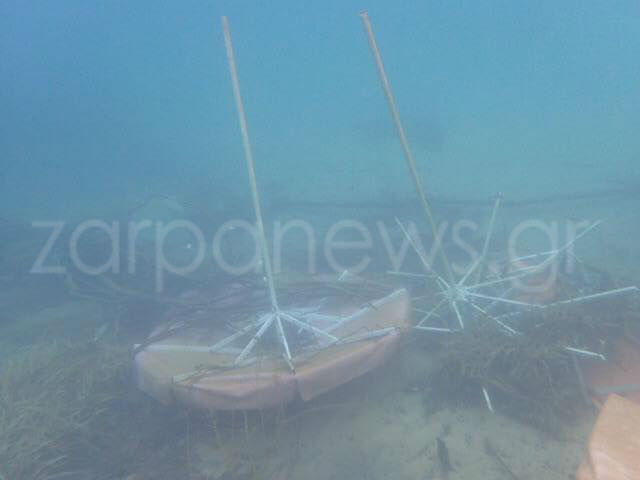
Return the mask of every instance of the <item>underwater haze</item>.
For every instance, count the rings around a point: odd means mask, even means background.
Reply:
[[[0,0],[0,480],[344,480],[423,479],[438,480],[567,479],[602,462],[635,448],[628,431],[640,431],[639,386],[640,362],[640,4],[638,0],[259,1],[241,0]],[[602,420],[599,407],[611,398],[622,403],[601,412],[627,412]],[[625,458],[640,472],[640,451]]]
[[[417,162],[432,193],[451,197],[484,198],[499,191],[513,198],[614,187],[637,182],[640,150],[640,61],[640,7],[637,2],[542,2],[414,2],[86,2],[69,0],[62,2],[3,1],[1,8],[2,123],[0,129],[2,215],[9,217],[74,217],[94,214],[120,199],[148,194],[171,194],[205,178],[220,196],[247,191],[245,170],[221,33],[220,15],[229,16],[261,187],[294,201],[411,196],[411,185],[358,14],[363,8],[368,10]]]

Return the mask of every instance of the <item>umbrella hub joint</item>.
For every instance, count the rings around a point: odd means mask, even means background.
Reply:
[[[466,287],[462,285],[458,285],[454,284],[444,291],[445,296],[449,302],[465,302],[469,300],[468,297],[470,290]]]

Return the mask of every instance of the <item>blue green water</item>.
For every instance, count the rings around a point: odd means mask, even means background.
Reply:
[[[374,198],[382,194],[410,195],[411,187],[357,12],[368,9],[418,164],[434,193],[452,196],[482,197],[501,191],[510,197],[607,187],[638,178],[640,69],[636,54],[640,46],[640,8],[636,2],[342,2],[71,2],[2,1],[0,20],[3,113],[0,128],[2,214],[10,216],[24,212],[26,216],[69,215],[81,204],[88,214],[121,195],[145,192],[170,194],[206,174],[223,195],[230,190],[245,191],[246,177],[221,32],[220,15],[229,16],[260,182],[291,194],[293,199]]]
[[[313,229],[315,245],[294,231],[274,260],[284,271],[337,273],[322,242],[339,220],[353,219],[374,238],[369,246],[357,228],[337,241],[355,240],[359,251],[341,250],[340,265],[353,265],[365,257],[375,288],[407,287],[422,314],[450,298],[467,302],[466,291],[385,274],[394,269],[421,272],[419,260],[393,219],[415,222],[437,271],[446,277],[422,214],[358,13],[368,11],[419,172],[435,202],[436,221],[447,221],[443,245],[460,278],[481,250],[495,193],[504,199],[482,269],[468,281],[503,278],[490,285],[489,295],[510,295],[503,280],[529,263],[506,261],[509,234],[528,224],[535,233],[518,246],[520,254],[549,249],[549,236],[561,242],[601,217],[607,221],[579,243],[553,288],[511,300],[549,302],[637,284],[640,277],[637,249],[640,182],[640,1],[322,1],[56,1],[0,0],[0,480],[48,480],[58,473],[79,480],[318,478],[323,479],[441,478],[435,439],[445,436],[452,454],[452,480],[494,478],[497,466],[482,443],[490,436],[517,470],[532,478],[565,479],[576,471],[593,418],[566,435],[578,441],[549,440],[536,429],[513,420],[525,407],[490,387],[498,414],[488,411],[478,380],[464,406],[460,396],[441,399],[426,379],[443,363],[440,341],[412,335],[385,366],[320,398],[266,411],[212,413],[165,406],[138,391],[132,368],[132,345],[143,343],[158,326],[180,321],[205,328],[245,328],[245,316],[260,315],[270,308],[256,243],[245,234],[254,220],[245,160],[223,38],[221,16],[229,19],[269,240],[277,244],[275,220],[301,219]],[[550,342],[561,351],[555,386],[581,395],[565,346],[600,355],[628,328],[638,337],[639,304],[622,295],[574,314],[575,330]],[[98,219],[170,221],[185,217],[205,235],[198,269],[176,270],[198,257],[200,244],[185,230],[166,240],[161,222],[144,231],[135,247],[126,243],[124,228],[109,237],[108,224],[81,223]],[[284,305],[302,313],[314,284],[287,284]],[[233,265],[255,260],[239,277],[218,267],[215,234],[224,233],[217,252]],[[427,326],[465,338],[450,311]],[[61,221],[68,227],[49,244],[47,231],[33,221]],[[257,345],[261,354],[283,343],[279,333]],[[487,326],[476,310],[462,311],[473,328]],[[65,268],[65,275],[33,272],[40,259],[48,268]],[[286,330],[306,349],[305,339],[297,325]],[[228,219],[241,219],[246,230],[220,226]],[[88,226],[80,243],[72,235],[78,225]],[[495,311],[506,316],[513,302]],[[305,271],[308,258],[318,262]]]

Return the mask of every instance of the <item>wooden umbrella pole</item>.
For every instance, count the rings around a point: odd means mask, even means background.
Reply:
[[[406,160],[425,214],[433,233],[434,239],[438,242],[437,229],[437,224],[427,197],[426,191],[420,178],[415,161],[406,136],[396,104],[389,80],[388,80],[382,59],[369,18],[368,13],[365,11],[360,13],[368,38],[370,48],[373,54],[383,89],[385,93],[391,113],[403,149],[404,155]],[[450,263],[444,250],[440,245],[439,251],[447,272],[449,279],[453,282],[454,278]]]
[[[276,294],[275,285],[264,225],[260,200],[258,192],[254,161],[248,131],[237,72],[235,59],[227,16],[222,16],[222,24],[227,57],[235,101],[238,114],[239,124],[242,137],[245,158],[248,170],[255,214],[258,239],[260,245],[261,255],[267,279],[271,303],[274,312],[280,313]]]

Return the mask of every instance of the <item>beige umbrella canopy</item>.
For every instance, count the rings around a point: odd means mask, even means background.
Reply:
[[[339,301],[325,298],[303,299],[310,304],[282,306],[278,298],[266,237],[252,151],[240,89],[233,47],[227,18],[223,16],[222,23],[227,57],[252,195],[258,243],[269,293],[270,309],[240,319],[210,318],[206,325],[171,330],[172,325],[164,325],[165,331],[138,349],[135,358],[140,388],[165,403],[177,402],[187,405],[212,409],[246,409],[267,407],[285,403],[299,396],[307,400],[336,387],[378,366],[397,348],[400,332],[411,323],[408,293],[403,289],[375,298],[368,298],[364,307],[359,299],[344,297]],[[258,348],[270,342],[272,348]]]
[[[236,360],[247,344],[247,339],[256,338],[245,327],[256,323],[255,314],[235,322],[230,326],[221,318],[211,318],[209,326],[197,326],[181,329],[171,336],[162,335],[162,329],[151,335],[163,338],[148,344],[135,355],[139,388],[166,404],[176,403],[197,408],[230,410],[266,408],[286,403],[296,398],[307,400],[333,389],[381,365],[398,348],[400,336],[411,324],[411,308],[407,291],[400,289],[382,297],[358,304],[346,298],[338,299],[317,298],[316,307],[294,310],[300,320],[320,331],[330,332],[336,340],[329,340],[310,331],[290,328],[288,334],[291,344],[292,362],[288,361],[273,345],[278,339],[264,336],[251,354],[238,364]],[[237,333],[246,331],[231,340],[230,328]]]

